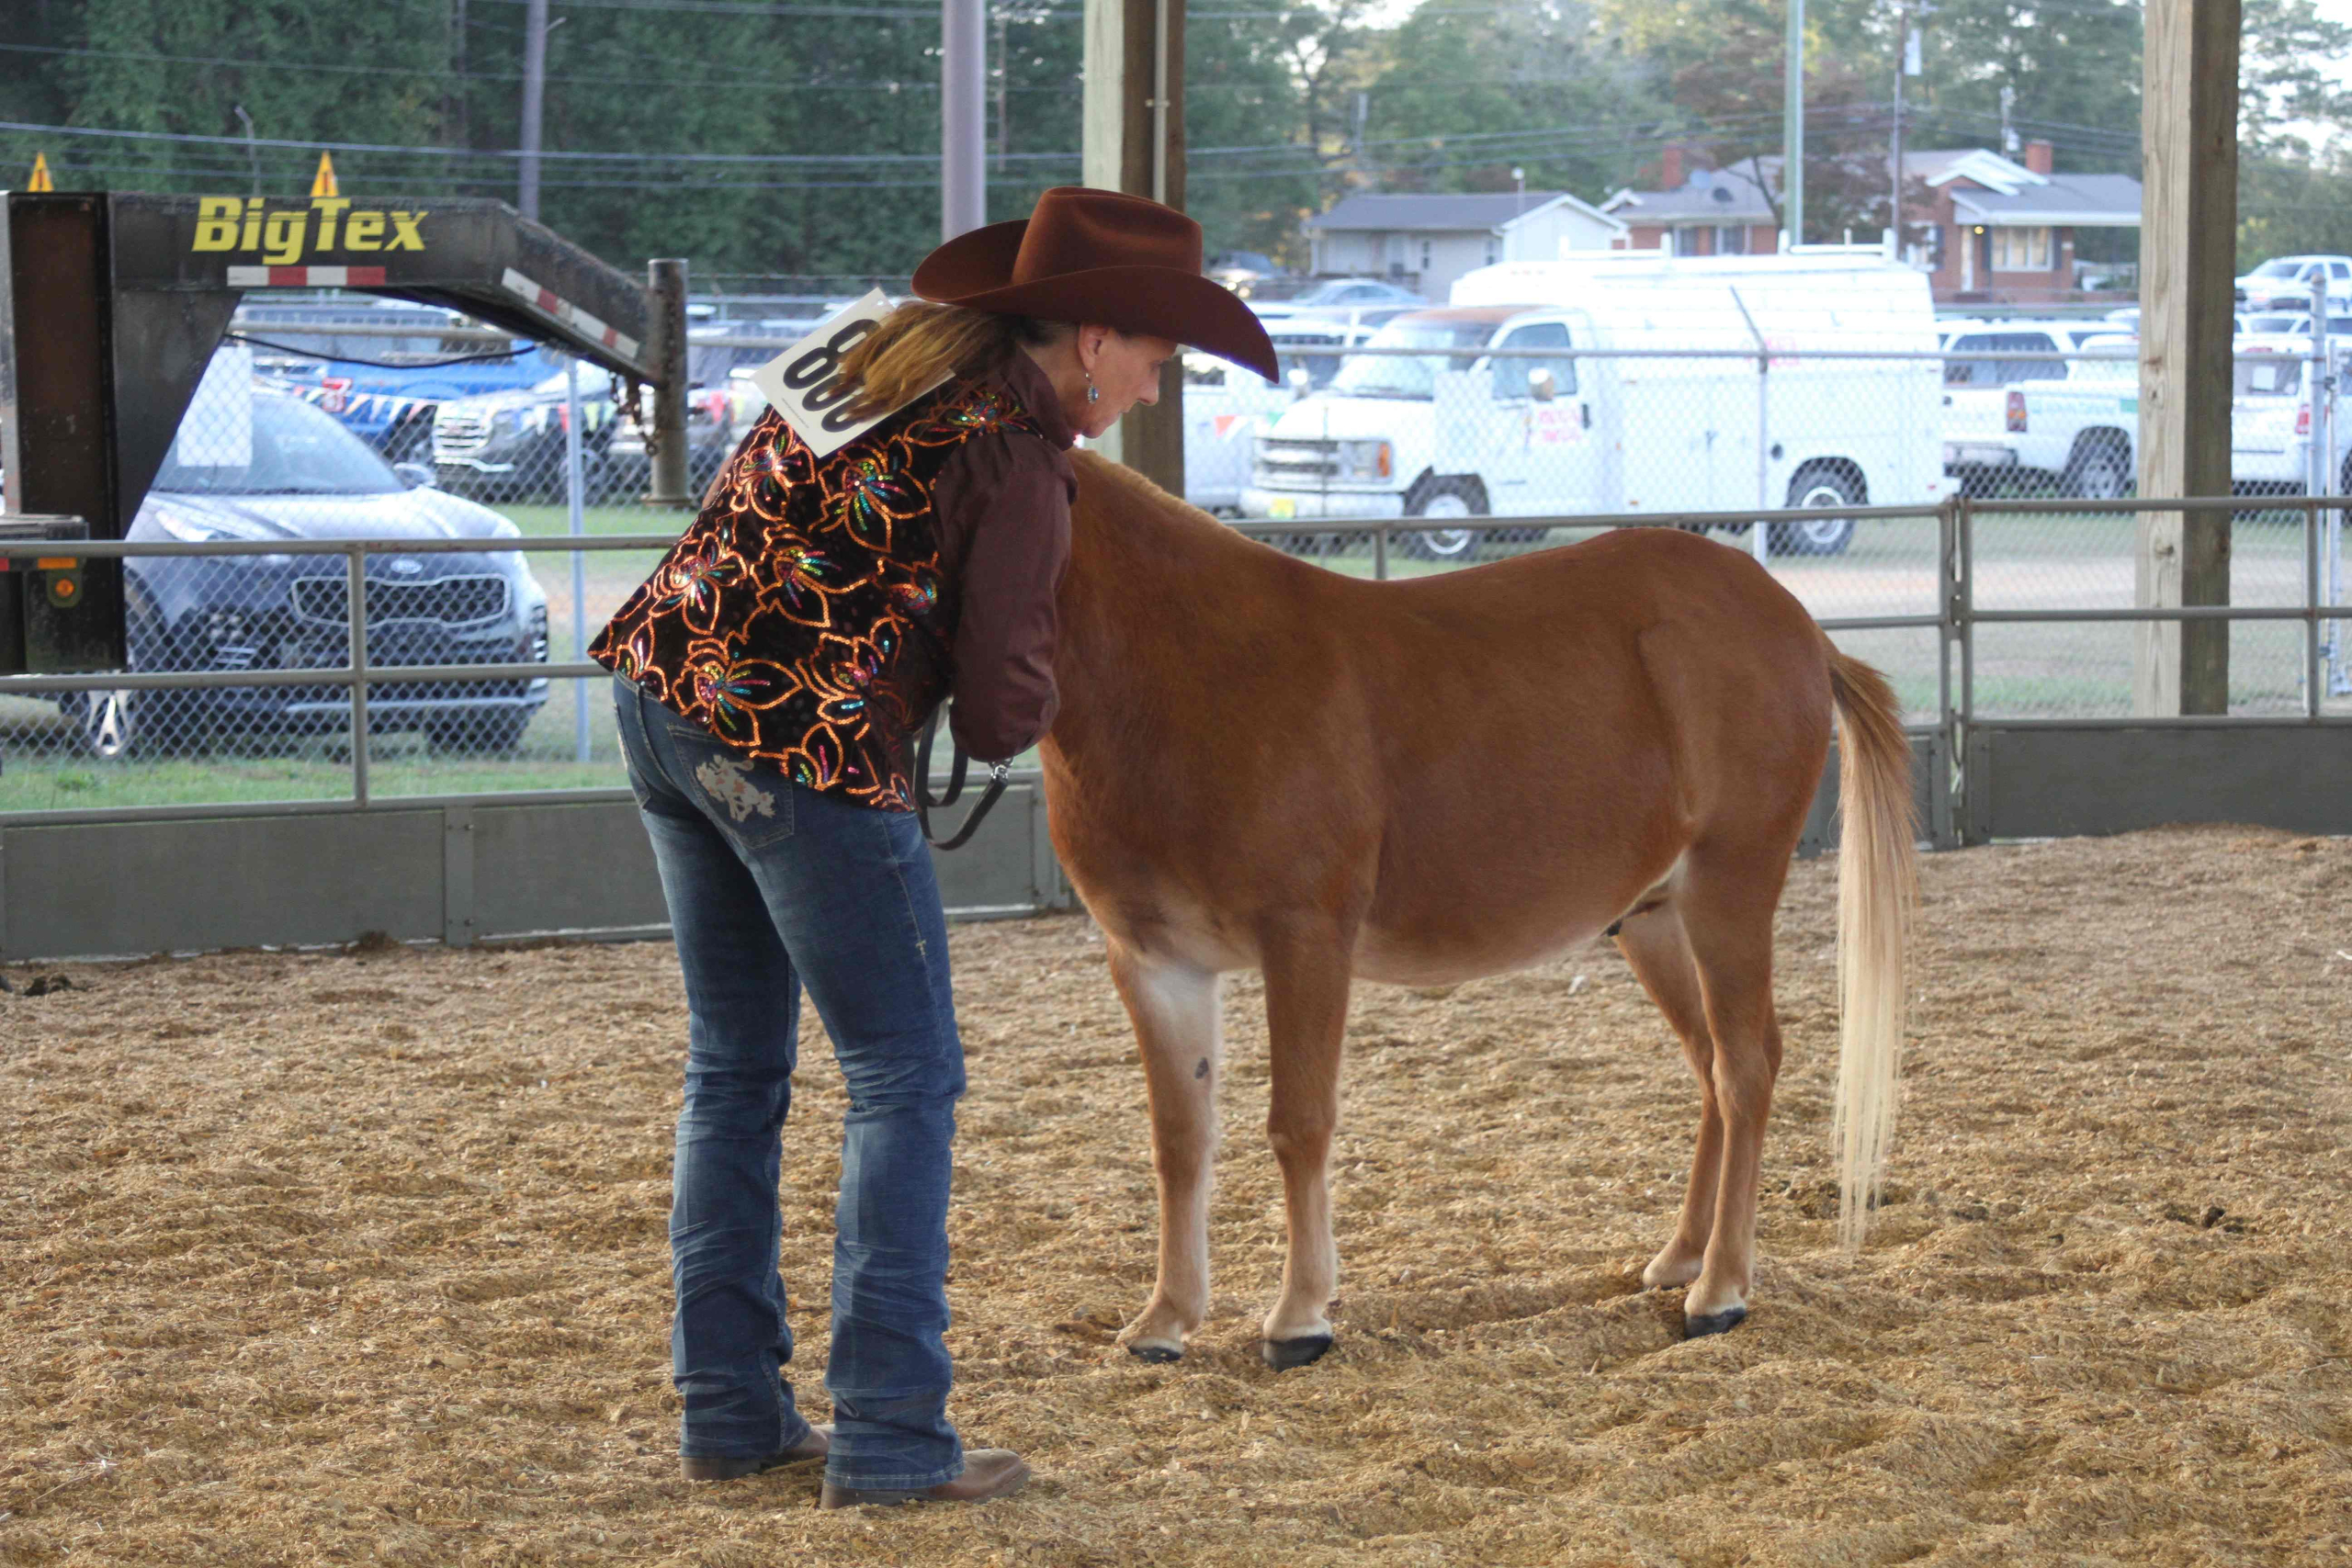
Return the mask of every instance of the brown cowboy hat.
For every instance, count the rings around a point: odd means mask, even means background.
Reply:
[[[1273,381],[1278,374],[1274,349],[1257,316],[1241,299],[1202,274],[1203,230],[1191,217],[1147,198],[1091,187],[1065,186],[1046,190],[1029,219],[988,225],[964,234],[933,250],[913,274],[913,293],[928,300],[986,311],[1102,324],[1127,333],[1166,337],[1233,361]]]

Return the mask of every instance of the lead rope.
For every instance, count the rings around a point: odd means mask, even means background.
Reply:
[[[915,770],[916,808],[924,839],[939,851],[954,851],[967,841],[1004,790],[1010,773],[1009,761],[990,763],[990,784],[953,837],[942,841],[933,834],[928,813],[933,808],[944,809],[956,803],[966,784],[969,758],[960,742],[954,742],[951,775],[944,794],[934,798],[930,793],[931,758],[933,738],[940,719],[936,709],[922,728],[918,743]]]

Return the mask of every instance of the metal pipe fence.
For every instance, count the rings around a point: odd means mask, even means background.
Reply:
[[[1350,323],[1271,322],[1291,382],[1278,388],[1187,362],[1187,491],[1237,529],[1333,570],[1385,581],[1442,572],[1623,526],[1673,526],[1729,540],[1758,558],[1848,649],[1889,671],[1916,731],[1942,735],[1954,760],[1972,724],[2135,725],[2131,667],[2146,627],[2216,619],[2233,624],[2231,715],[2176,724],[2337,724],[2352,716],[2352,672],[2342,652],[2343,498],[2308,493],[2352,466],[2335,451],[2335,344],[2240,354],[2239,457],[2271,463],[2240,496],[2161,503],[2130,498],[2128,448],[2074,465],[2033,448],[2054,434],[2137,431],[2129,349],[2010,347],[2020,322],[1957,334],[1944,351],[1785,348],[1765,315],[1752,347],[1621,348],[1484,342],[1445,352],[1371,343]],[[560,360],[537,379],[422,400],[399,392],[232,344],[201,387],[128,542],[0,547],[0,558],[78,557],[123,572],[131,612],[128,668],[95,675],[0,679],[0,824],[394,808],[455,801],[625,800],[610,711],[585,642],[672,542],[684,515],[637,505],[650,479],[644,439],[605,385]],[[2233,513],[2232,606],[2138,607],[2134,576],[2140,515],[2167,509]],[[698,494],[765,405],[741,371],[795,341],[768,321],[695,330],[707,379],[689,399],[689,488]],[[307,331],[378,342],[418,329],[340,319],[326,325],[255,321],[252,337],[297,343]],[[1425,396],[1343,396],[1350,364],[1378,390],[1399,366]],[[438,346],[511,343],[508,333],[443,326]]]
[[[397,580],[390,563],[440,559],[469,568],[492,554],[527,574],[526,558],[551,555],[623,562],[630,583],[672,535],[637,534],[483,539],[383,538],[0,543],[0,558],[20,572],[28,561],[255,563],[295,602],[311,583],[338,582],[334,635],[300,644],[312,652],[339,645],[341,659],[313,658],[276,668],[133,668],[108,673],[0,677],[0,825],[153,819],[171,817],[363,811],[501,801],[619,801],[628,798],[611,750],[587,760],[594,776],[568,787],[546,787],[546,750],[461,772],[472,787],[422,787],[414,776],[390,791],[377,752],[389,731],[464,721],[472,691],[501,693],[503,714],[544,706],[552,683],[571,682],[579,708],[566,761],[576,761],[577,728],[600,707],[605,670],[578,657],[553,662],[544,636],[529,656],[426,661],[389,657],[400,622],[383,613],[413,583],[455,581],[448,572]],[[1978,688],[1980,630],[2132,627],[2201,621],[2300,628],[2294,664],[2303,677],[2292,705],[2273,699],[2222,716],[2165,718],[2092,711],[2038,715],[1991,708],[2002,727],[2339,726],[2352,724],[2352,704],[2334,702],[2324,632],[2352,616],[2352,608],[2323,602],[2317,575],[2306,573],[2294,603],[2170,606],[2075,604],[2026,609],[1977,604],[1978,531],[2013,518],[2045,524],[2048,503],[1953,499],[1934,507],[1857,508],[1856,525],[1917,532],[1928,547],[1921,570],[1901,586],[1919,606],[1841,614],[1814,599],[1824,631],[1872,658],[1869,638],[1920,635],[1933,644],[1926,660],[1906,664],[1876,651],[1905,690],[1914,732],[1942,734],[1953,759],[1964,758],[1966,732],[1987,715]],[[228,778],[244,755],[226,728],[200,733],[187,716],[166,744],[93,758],[90,704],[185,694],[216,704],[274,693],[305,700],[257,704],[258,712],[326,746],[345,782],[333,796],[128,801],[111,805],[23,798],[32,781],[107,764],[176,783],[211,762]],[[1786,522],[1789,514],[1713,513],[1541,518],[1546,528],[1580,535],[1625,526],[1712,529]],[[1415,526],[1409,519],[1319,519],[1318,531],[1366,542],[1363,576],[1392,581],[1396,538]],[[2064,503],[2064,510],[2088,518],[2240,511],[2239,498]],[[2314,563],[2321,516],[2340,499],[2288,497],[2272,503],[2303,520],[2299,565]],[[52,704],[79,723],[28,725],[22,706]],[[1280,540],[1283,524],[1244,521],[1236,532]],[[1806,598],[1809,574],[1799,565],[1782,568],[1782,581]]]

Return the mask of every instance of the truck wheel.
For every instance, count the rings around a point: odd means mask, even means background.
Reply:
[[[1439,519],[1470,518],[1487,514],[1487,501],[1482,486],[1476,479],[1445,478],[1428,480],[1407,501],[1406,515]],[[1404,552],[1418,558],[1446,560],[1467,559],[1475,554],[1484,531],[1467,527],[1446,527],[1398,535]]]
[[[1772,554],[1823,555],[1842,554],[1850,545],[1856,527],[1851,516],[1826,515],[1817,519],[1771,524],[1768,543]],[[1863,504],[1864,497],[1860,480],[1846,470],[1822,468],[1801,471],[1791,483],[1788,504],[1791,509],[1816,509],[1824,511]]]
[[[2103,443],[2086,447],[2075,456],[2065,477],[2067,493],[2075,497],[2097,500],[2120,499],[2132,493],[2134,481],[2125,452],[2113,443]]]
[[[432,422],[429,415],[410,419],[395,426],[388,438],[384,451],[386,461],[395,464],[409,461],[432,462],[431,437]]]
[[[202,694],[119,689],[83,692],[77,714],[83,747],[87,755],[111,761],[168,753],[180,748],[187,726],[183,705],[201,699]],[[162,623],[146,605],[144,593],[134,580],[128,583],[127,669],[137,672],[175,667]]]

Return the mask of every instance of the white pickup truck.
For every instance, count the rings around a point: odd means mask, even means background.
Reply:
[[[1870,247],[1817,247],[1777,255],[1702,258],[1602,252],[1575,260],[1507,263],[1473,271],[1453,285],[1451,306],[1396,317],[1324,389],[1291,405],[1259,443],[1252,481],[1240,495],[1244,516],[1274,518],[1428,517],[1446,524],[1403,536],[1406,547],[1434,557],[1467,553],[1479,538],[1468,518],[1804,508],[1821,511],[1819,522],[1773,527],[1770,549],[1826,554],[1845,549],[1855,525],[1841,511],[1860,504],[1934,503],[1944,491],[1935,425],[1939,382],[1927,278]],[[1758,333],[1770,370],[1758,377]]]
[[[2315,418],[2311,390],[2312,339],[2306,333],[2241,337],[2235,344],[2232,425],[2232,479],[2235,492],[2252,494],[2306,494],[2313,444],[2323,438],[2324,419]],[[2338,494],[2352,485],[2352,419],[2338,417],[2335,430],[2335,449],[2324,469]],[[2346,355],[2331,346],[2339,381],[2346,372]]]
[[[2006,434],[2018,454],[2019,467],[2065,476],[2068,494],[2109,500],[2132,493],[2136,481],[2136,439],[2139,413],[2139,365],[2132,359],[2079,362],[2076,375],[2065,383],[2038,383],[2011,388],[2004,394]],[[2307,491],[2310,455],[2319,423],[2306,387],[2311,367],[2312,338],[2306,333],[2245,335],[2235,339],[2232,416],[2232,482],[2239,494],[2301,494]],[[2352,419],[2338,419],[2330,471],[2339,492],[2352,489]],[[2137,339],[2116,336],[2086,340],[2086,353],[2137,348]],[[2338,353],[2339,378],[2345,374],[2346,355]]]
[[[2081,359],[1999,359],[1971,355],[2129,351],[2136,343],[2106,322],[2013,321],[1946,323],[1943,415],[1943,468],[1968,494],[1982,495],[2020,479],[2038,489],[2103,499],[2126,494],[2132,480],[2129,435],[2122,435],[2119,457],[2116,423],[2136,428],[2136,367]]]

